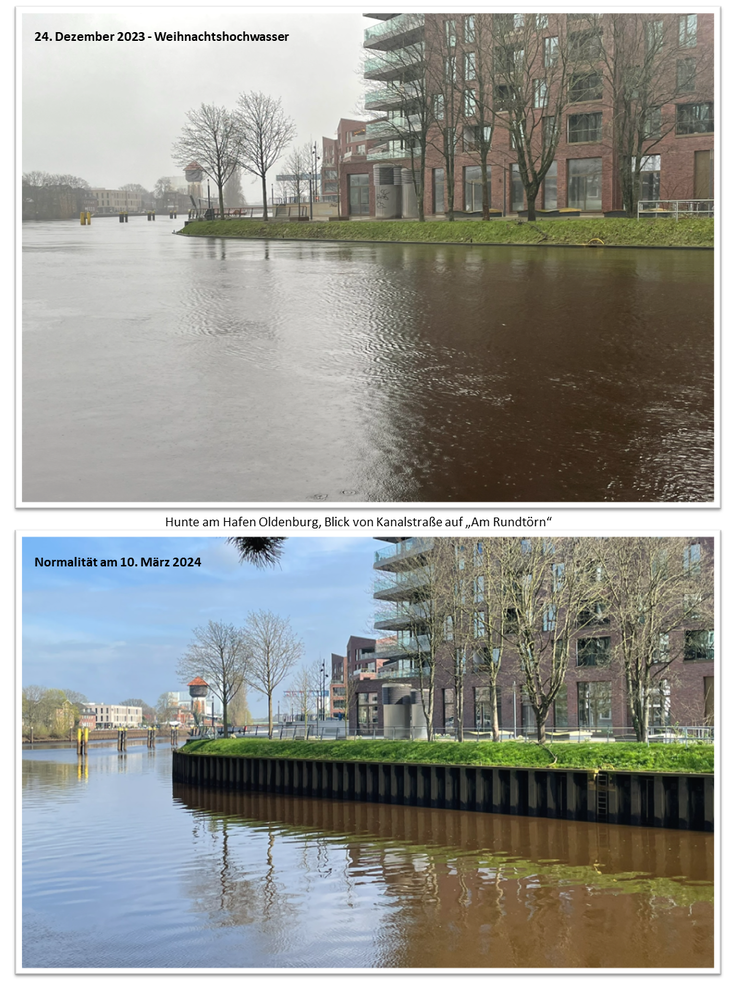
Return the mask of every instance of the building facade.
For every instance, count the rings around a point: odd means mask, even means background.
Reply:
[[[366,111],[386,114],[366,124],[366,135],[374,145],[367,152],[368,163],[402,168],[406,173],[424,157],[424,213],[428,215],[454,211],[478,215],[482,207],[481,162],[487,167],[490,210],[501,215],[525,210],[526,204],[517,141],[528,148],[522,159],[539,163],[549,145],[555,155],[541,182],[535,207],[548,210],[575,209],[588,213],[617,212],[625,206],[626,169],[635,143],[643,153],[637,168],[636,197],[653,203],[667,199],[712,199],[714,193],[713,14],[553,14],[372,14],[379,21],[365,30]],[[349,194],[350,174],[344,174],[342,194]]]
[[[87,703],[85,707],[90,715],[94,712],[95,725],[91,728],[141,727],[143,719],[141,706],[130,706],[101,703]]]
[[[95,198],[95,214],[117,214],[121,212],[140,212],[143,207],[143,197],[141,193],[120,189],[91,188],[89,194]]]
[[[420,650],[436,660],[433,724],[436,731],[452,733],[462,724],[463,730],[488,731],[493,723],[488,667],[489,658],[500,658],[501,641],[489,625],[489,596],[493,589],[488,570],[476,562],[483,540],[470,539],[458,547],[457,568],[450,588],[430,573],[438,561],[434,538],[394,538],[376,552],[374,566],[377,576],[375,598],[383,606],[376,619],[376,629],[395,631],[374,674],[359,675],[350,720],[356,730],[384,727],[383,697],[386,686],[407,685],[416,690],[427,685],[427,659],[417,655]],[[565,559],[559,544],[532,569],[525,566],[526,549],[532,552],[531,540],[516,539],[521,585],[546,564],[549,589],[539,591],[536,646],[565,643],[568,657],[564,680],[548,712],[547,730],[586,732],[601,730],[632,738],[634,720],[629,707],[622,644],[622,614],[617,616],[608,606],[602,586],[600,601],[589,602],[570,621],[554,584],[564,581]],[[649,726],[654,730],[673,725],[712,727],[715,713],[713,620],[706,596],[711,595],[713,571],[713,540],[705,539],[673,540],[683,566],[672,595],[679,589],[687,609],[665,615],[657,639],[661,652],[654,660]],[[510,598],[501,632],[508,636],[496,683],[497,722],[505,738],[536,733],[535,717],[526,692],[527,679],[520,666],[518,638],[521,626]],[[453,673],[454,658],[463,654],[462,711],[456,712],[457,687]],[[433,611],[428,593],[445,589],[441,607]],[[459,620],[458,591],[464,592],[463,614],[468,622],[464,631]],[[557,628],[567,618],[569,626],[564,633]]]

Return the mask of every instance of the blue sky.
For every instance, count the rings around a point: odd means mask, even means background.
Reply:
[[[236,553],[222,538],[162,537],[24,537],[22,554],[23,624],[22,684],[79,690],[91,701],[118,703],[134,696],[153,704],[164,691],[186,689],[177,676],[177,660],[191,641],[193,628],[218,619],[241,627],[249,611],[266,609],[288,618],[305,645],[304,664],[325,659],[329,670],[329,654],[344,653],[349,635],[376,636],[371,628],[373,609],[372,590],[374,550],[381,545],[370,537],[292,537],[285,542],[281,566],[266,571],[239,564]],[[98,559],[97,568],[36,568],[35,558],[58,559],[78,556]],[[140,567],[143,556],[172,559],[176,556],[200,558],[200,567]],[[249,706],[255,717],[265,714],[265,699],[256,692],[249,692]],[[119,567],[99,568],[100,559],[117,558]],[[136,567],[121,567],[121,557],[133,557]]]

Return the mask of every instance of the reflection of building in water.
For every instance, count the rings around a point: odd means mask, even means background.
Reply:
[[[202,821],[208,835],[198,835],[204,858],[218,870],[207,887],[197,892],[198,901],[218,922],[224,910],[227,922],[266,925],[272,937],[284,929],[286,907],[295,936],[309,929],[312,909],[319,908],[321,918],[331,902],[348,906],[354,917],[354,943],[366,951],[364,967],[379,963],[391,967],[493,967],[676,966],[678,956],[691,966],[712,964],[713,837],[705,834],[622,827],[262,794],[241,794],[177,785],[174,798]],[[624,930],[628,944],[619,943]]]

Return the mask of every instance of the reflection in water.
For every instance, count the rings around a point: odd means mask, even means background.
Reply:
[[[567,967],[701,967],[713,964],[713,835],[359,803],[213,791],[172,785],[169,749],[137,747],[124,754],[100,746],[80,769],[73,750],[37,750],[23,753],[23,967],[28,968],[174,968]]]
[[[177,239],[152,223],[99,223],[81,231],[64,223],[35,223],[24,228],[24,474],[26,500],[213,501],[355,500],[378,501],[704,501],[712,497],[713,252],[498,248]]]
[[[217,888],[197,897],[209,917],[227,911],[228,924],[253,923],[255,914],[279,950],[301,918],[314,916],[313,901],[324,902],[318,880],[330,880],[336,908],[329,911],[332,924],[342,908],[371,910],[381,926],[374,924],[373,953],[363,966],[412,967],[615,967],[700,966],[712,964],[712,881],[702,880],[712,866],[712,836],[567,822],[256,794],[177,786],[174,798],[196,813],[209,835],[210,861],[220,867]],[[231,843],[239,827],[243,844],[253,837],[267,837],[266,860],[259,876],[233,864]],[[307,893],[299,903],[290,869],[296,850]],[[277,905],[271,902],[272,888],[282,876]],[[265,887],[250,895],[261,876]],[[341,963],[328,956],[326,967]],[[630,938],[623,949],[621,935]]]

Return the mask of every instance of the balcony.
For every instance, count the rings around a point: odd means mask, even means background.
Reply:
[[[389,631],[405,629],[421,620],[426,609],[418,604],[398,603],[394,611],[388,611],[377,615],[374,626],[376,630],[385,630]]]
[[[375,50],[389,50],[410,45],[422,40],[424,36],[425,18],[424,14],[416,13],[409,13],[396,16],[368,28],[364,32],[364,48]]]
[[[403,559],[412,559],[418,556],[431,552],[434,546],[434,538],[411,537],[376,550],[374,560],[374,569],[384,568],[388,569],[395,565],[400,566]]]
[[[402,572],[391,578],[387,577],[381,582],[377,583],[374,592],[374,598],[380,600],[398,600],[410,597],[414,593],[427,588],[427,576],[421,572]]]
[[[429,676],[430,669],[428,664],[421,668],[409,657],[399,657],[394,660],[387,663],[380,668],[377,674],[379,680],[385,681],[397,679],[427,677]]]
[[[424,59],[424,45],[420,43],[395,51],[387,51],[382,56],[366,60],[364,71],[364,77],[368,79],[389,81],[404,78],[417,78],[423,69]]]
[[[422,86],[413,82],[402,84],[389,84],[385,87],[377,91],[367,93],[364,102],[367,111],[381,111],[406,106],[413,101],[422,98]]]

